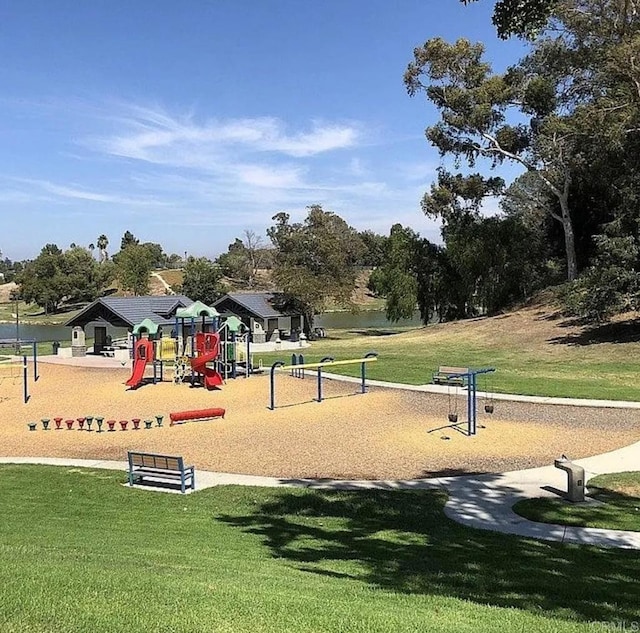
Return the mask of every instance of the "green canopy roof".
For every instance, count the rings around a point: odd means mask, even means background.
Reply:
[[[142,333],[146,332],[150,335],[156,335],[158,332],[159,325],[157,324],[149,318],[145,318],[143,321],[135,326],[132,331],[135,336],[138,336]]]
[[[226,318],[225,323],[230,331],[236,333],[241,329],[244,325],[240,319],[233,315]]]
[[[214,308],[212,308],[199,301],[197,301],[185,308],[181,308],[176,311],[176,317],[181,318],[195,318],[204,316],[207,317],[215,317],[219,316],[219,312]]]

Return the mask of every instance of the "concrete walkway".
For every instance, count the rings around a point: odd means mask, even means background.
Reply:
[[[556,491],[566,489],[566,474],[550,466],[508,473],[407,480],[369,480],[289,479],[202,471],[196,470],[196,490],[222,485],[235,485],[269,487],[299,487],[319,489],[350,490],[376,489],[397,490],[444,489],[449,496],[444,511],[448,517],[466,526],[543,540],[629,549],[640,549],[640,532],[591,528],[571,527],[533,522],[514,513],[512,507],[518,500],[537,497],[556,497]],[[598,474],[621,472],[640,469],[640,442],[622,449],[577,461],[585,470],[587,480]],[[6,457],[0,459],[0,463],[43,464],[73,467],[100,468],[126,471],[127,462],[57,458]],[[135,487],[166,492],[166,488],[136,485]]]
[[[512,507],[518,500],[537,497],[557,497],[557,492],[566,489],[566,474],[552,466],[539,468],[498,474],[470,475],[429,479],[401,480],[375,480],[287,479],[211,472],[198,470],[196,474],[196,490],[221,485],[239,485],[273,487],[286,486],[343,490],[376,489],[394,490],[444,488],[449,496],[445,509],[445,515],[466,526],[545,540],[640,550],[640,532],[572,527],[539,523],[528,520],[514,513]],[[587,481],[594,476],[600,474],[640,470],[640,442],[621,449],[576,461],[585,471]],[[536,403],[546,405],[582,406],[606,408],[640,408],[640,402],[598,400],[526,396],[507,394],[491,394],[492,399]],[[0,458],[0,463],[33,463],[80,467],[126,470],[126,462],[47,458]],[[67,359],[55,356],[45,356],[38,360],[56,364],[71,364],[84,367],[123,368],[121,363],[111,358],[91,357]],[[444,394],[449,392],[449,387],[437,385],[410,385],[381,381],[367,380],[369,386]],[[325,373],[326,378],[359,384],[361,379]],[[167,491],[168,489],[142,486],[146,489]],[[485,397],[479,391],[477,397]]]

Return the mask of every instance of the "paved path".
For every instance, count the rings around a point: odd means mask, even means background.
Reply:
[[[394,490],[445,489],[449,496],[445,509],[445,515],[466,526],[544,540],[629,549],[640,549],[640,532],[564,526],[532,522],[514,513],[511,506],[521,499],[544,496],[555,497],[553,489],[562,490],[566,488],[566,475],[552,466],[500,474],[473,475],[444,478],[404,480],[367,480],[291,479],[210,472],[198,470],[196,474],[196,490],[222,485],[238,485],[272,487],[297,487],[344,490],[375,489]],[[585,469],[587,481],[596,474],[640,470],[640,442],[622,449],[577,461]],[[24,463],[127,470],[126,462],[57,458],[0,458],[0,463]],[[140,486],[150,490],[167,490],[144,485]]]
[[[371,480],[289,479],[210,472],[197,470],[196,486],[198,490],[219,485],[240,485],[273,487],[284,486],[350,490],[365,489],[427,489],[444,488],[449,496],[444,513],[459,523],[472,527],[546,540],[633,549],[640,549],[640,532],[572,527],[539,523],[527,520],[513,512],[512,506],[521,499],[536,497],[557,497],[557,490],[566,490],[566,474],[552,466],[498,474],[472,475],[444,478],[405,480]],[[608,453],[575,461],[585,468],[587,481],[598,474],[640,470],[640,441],[630,446]],[[495,399],[537,403],[546,405],[585,406],[607,408],[640,408],[640,402],[596,400],[513,395],[509,394],[490,394]],[[49,458],[0,458],[0,463],[32,463],[126,470],[126,462]],[[91,367],[123,367],[119,361],[104,357],[66,358],[49,356],[40,358],[44,362]],[[410,385],[368,380],[367,385],[388,388],[447,394],[449,387],[437,385]],[[359,383],[361,379],[325,373],[325,377],[342,381]],[[152,490],[164,489],[143,486]]]

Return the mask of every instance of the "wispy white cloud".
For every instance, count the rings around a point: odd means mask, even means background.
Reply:
[[[13,178],[14,181],[23,183],[29,187],[29,193],[23,190],[20,194],[24,201],[37,199],[43,191],[49,195],[46,200],[53,201],[57,199],[69,199],[100,203],[133,206],[160,206],[168,204],[156,197],[132,196],[101,192],[73,185],[59,184],[44,180],[20,178]]]
[[[165,165],[212,170],[231,156],[238,160],[242,155],[269,153],[297,158],[309,157],[336,150],[356,147],[362,134],[357,124],[323,123],[319,121],[311,122],[310,129],[290,132],[281,120],[271,117],[247,118],[220,120],[216,118],[198,123],[192,114],[178,116],[170,114],[160,108],[147,108],[129,105],[120,107],[120,112],[110,116],[120,129],[109,135],[83,139],[82,144],[91,149],[112,155]]]

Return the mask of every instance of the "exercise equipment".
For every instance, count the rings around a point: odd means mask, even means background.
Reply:
[[[303,371],[306,369],[315,369],[317,372],[317,402],[322,402],[323,398],[322,391],[322,368],[361,363],[361,393],[366,393],[366,364],[370,362],[374,362],[378,360],[378,356],[377,352],[369,352],[362,358],[336,361],[331,357],[326,357],[315,363],[295,364],[287,365],[282,361],[277,361],[272,364],[270,372],[270,401],[269,410],[275,410],[275,373],[277,369],[288,370]]]

